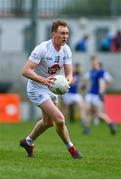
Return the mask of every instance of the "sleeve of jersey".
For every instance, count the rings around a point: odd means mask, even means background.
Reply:
[[[69,47],[70,46],[66,46],[65,51],[65,57],[64,64],[72,64],[72,53]]]
[[[104,78],[107,82],[111,82],[113,78],[112,77],[108,72],[105,72],[104,74]]]
[[[34,50],[32,51],[30,57],[29,55],[29,60],[37,64],[39,64],[41,60],[43,57],[44,52],[42,47],[40,46],[36,46]]]

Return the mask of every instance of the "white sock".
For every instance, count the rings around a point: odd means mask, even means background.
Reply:
[[[73,146],[73,143],[71,141],[66,144],[67,149],[68,149]]]
[[[32,145],[33,144],[33,140],[28,136],[27,135],[26,141],[28,145]]]

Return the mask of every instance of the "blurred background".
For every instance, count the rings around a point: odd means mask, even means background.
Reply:
[[[31,120],[40,118],[40,113],[38,109],[29,102],[26,93],[26,84],[27,80],[21,75],[21,71],[30,53],[35,46],[45,40],[50,39],[50,30],[52,22],[57,19],[61,19],[66,21],[69,24],[70,32],[68,43],[72,50],[73,54],[73,64],[80,63],[82,67],[83,72],[89,71],[90,65],[89,60],[91,55],[97,54],[104,66],[113,78],[113,84],[107,93],[118,95],[118,100],[116,104],[119,109],[121,106],[121,66],[121,1],[119,0],[45,0],[0,0],[0,123],[9,122],[17,122]],[[118,115],[119,121],[121,121],[121,113],[118,108],[119,117]]]

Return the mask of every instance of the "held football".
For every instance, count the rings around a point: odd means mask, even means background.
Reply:
[[[53,85],[49,88],[54,94],[61,95],[65,94],[67,91],[68,93],[68,91],[70,87],[67,80],[64,76],[60,75],[55,75],[54,77],[57,79],[55,80]]]

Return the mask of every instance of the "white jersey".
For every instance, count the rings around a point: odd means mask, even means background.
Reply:
[[[112,77],[110,73],[106,71],[105,71],[104,75],[104,79],[105,81],[110,83],[111,81],[112,83]]]
[[[60,51],[58,51],[54,48],[51,38],[49,41],[45,41],[40,44],[37,46],[35,48],[32,52],[29,58],[29,60],[39,65],[33,70],[37,73],[37,74],[46,78],[47,77],[53,74],[57,74],[63,66],[65,64],[71,64],[72,62],[72,53],[68,45],[66,43],[65,45],[61,47]],[[45,86],[40,83],[30,80],[28,80],[29,85]]]

